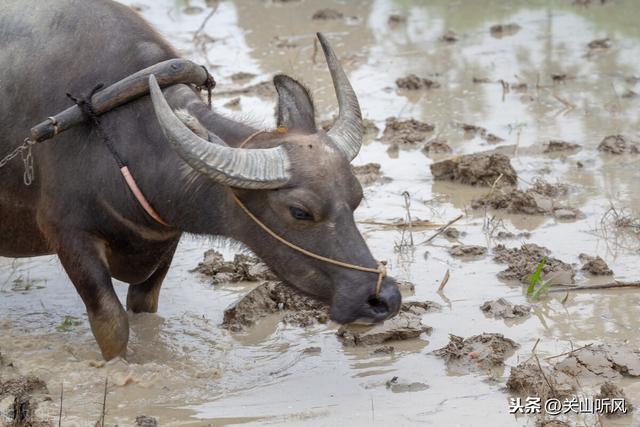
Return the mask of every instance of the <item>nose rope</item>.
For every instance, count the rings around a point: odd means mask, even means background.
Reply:
[[[378,275],[375,295],[379,294],[382,282],[386,275],[386,262],[382,261],[378,261],[378,268],[373,268],[365,267],[340,261],[317,254],[300,247],[290,242],[279,235],[255,216],[238,197],[232,190],[231,195],[235,202],[247,215],[251,219],[266,232],[275,239],[292,249],[312,258],[345,268],[366,272],[374,273]]]
[[[349,269],[377,274],[377,280],[375,290],[375,295],[378,296],[380,292],[382,283],[387,274],[385,261],[377,261],[377,268],[373,268],[365,267],[337,260],[314,253],[288,241],[275,232],[268,226],[255,216],[239,198],[231,188],[230,192],[234,201],[243,211],[247,216],[272,237],[281,243],[294,250],[317,260]],[[258,131],[253,133],[240,144],[238,148],[242,148],[251,140],[258,135],[268,131]],[[287,130],[283,128],[279,128],[275,131],[283,133]]]

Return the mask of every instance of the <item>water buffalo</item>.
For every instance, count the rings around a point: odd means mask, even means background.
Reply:
[[[286,240],[316,253],[361,266],[376,268],[376,263],[355,224],[353,214],[364,194],[349,165],[361,147],[362,127],[359,103],[328,42],[319,34],[339,102],[339,118],[329,132],[316,129],[314,106],[307,90],[293,78],[278,74],[273,81],[278,93],[277,122],[286,132],[267,132],[254,137],[244,148],[237,147],[257,129],[210,111],[191,85],[174,85],[164,90],[131,102],[101,116],[102,125],[122,158],[126,160],[144,195],[168,226],[162,225],[147,214],[126,184],[113,158],[92,124],[82,124],[34,147],[35,181],[30,187],[23,184],[23,164],[18,158],[0,169],[0,256],[27,257],[56,253],[86,307],[91,328],[105,360],[125,355],[128,338],[128,317],[113,288],[112,277],[129,284],[126,306],[133,313],[157,311],[160,288],[182,234],[223,236],[243,243],[264,260],[286,283],[331,305],[330,317],[339,323],[382,321],[398,312],[401,299],[395,280],[387,276],[375,296],[376,274],[348,269],[313,259],[276,241],[242,212],[231,196],[230,187],[258,218]],[[110,0],[3,0],[0,4],[0,155],[11,150],[25,139],[32,125],[72,105],[64,93],[84,94],[98,83],[110,84],[158,62],[179,57],[175,50],[130,8]]]

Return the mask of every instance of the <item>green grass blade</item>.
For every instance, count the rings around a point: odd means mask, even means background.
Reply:
[[[541,283],[541,277],[542,271],[546,263],[547,258],[545,256],[539,264],[536,270],[529,280],[529,285],[527,291],[527,295],[531,295],[534,293],[535,287],[540,281]]]
[[[550,282],[546,281],[543,281],[540,287],[534,292],[533,297],[533,298],[537,300],[540,299],[541,295],[546,292],[550,285]]]

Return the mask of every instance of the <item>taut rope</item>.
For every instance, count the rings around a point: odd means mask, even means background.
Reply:
[[[377,261],[377,268],[373,268],[365,267],[337,260],[314,253],[286,240],[275,232],[254,215],[240,199],[234,191],[230,189],[231,195],[234,201],[246,215],[268,234],[275,239],[288,247],[309,257],[344,268],[378,274],[375,290],[375,296],[379,295],[383,279],[386,277],[386,262],[382,261]],[[262,130],[253,133],[242,142],[238,148],[242,148],[257,135],[268,132]],[[287,129],[278,128],[276,132],[285,132]]]

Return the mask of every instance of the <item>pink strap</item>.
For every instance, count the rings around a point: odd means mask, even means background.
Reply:
[[[152,207],[144,196],[130,172],[127,166],[123,166],[120,170],[128,186],[140,204],[147,213],[156,221],[161,224],[165,226],[170,227],[159,215]]]

